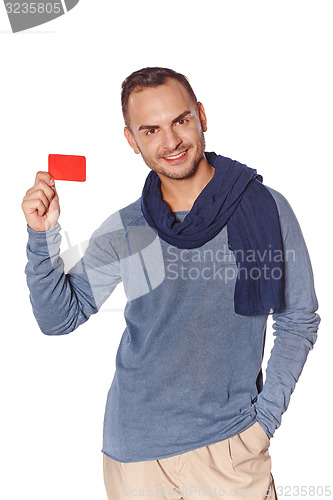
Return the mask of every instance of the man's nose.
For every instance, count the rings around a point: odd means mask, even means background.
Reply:
[[[163,145],[164,149],[170,152],[173,152],[182,142],[182,140],[173,129],[166,130],[163,136]]]

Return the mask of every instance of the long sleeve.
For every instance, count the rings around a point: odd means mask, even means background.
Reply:
[[[119,261],[117,255],[110,242],[111,233],[104,223],[92,236],[84,255],[66,275],[63,261],[60,256],[61,230],[59,222],[53,229],[43,232],[37,232],[27,226],[29,236],[27,247],[28,262],[25,269],[33,312],[41,331],[48,335],[58,335],[70,333],[87,320],[91,315],[96,313],[121,280]]]
[[[314,285],[312,269],[306,245],[298,222],[287,200],[279,193],[270,189],[278,207],[280,217],[282,234],[284,245],[285,273],[285,307],[283,313],[273,314],[274,343],[267,366],[265,382],[255,404],[258,420],[267,433],[272,437],[276,429],[280,426],[282,414],[286,411],[293,391],[301,373],[309,352],[313,347],[317,339],[317,330],[321,319],[317,313],[318,305]]]

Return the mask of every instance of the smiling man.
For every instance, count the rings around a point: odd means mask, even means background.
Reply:
[[[131,74],[122,84],[122,102],[126,139],[136,154],[140,154],[150,169],[140,199],[111,215],[94,233],[83,258],[65,275],[60,257],[59,201],[53,178],[46,172],[38,172],[34,186],[27,192],[22,205],[28,224],[28,261],[26,272],[34,313],[42,331],[50,336],[70,333],[99,310],[119,282],[123,282],[127,300],[125,311],[126,327],[117,352],[115,373],[106,402],[103,439],[104,480],[109,500],[140,496],[190,500],[210,496],[277,498],[271,469],[270,440],[281,421],[310,350],[316,341],[319,319],[310,260],[298,222],[289,204],[282,195],[262,183],[262,177],[245,165],[205,149],[206,114],[184,75],[165,68],[145,68]],[[264,384],[262,368],[268,314],[273,314],[275,342],[270,354]]]
[[[125,122],[125,135],[129,143],[137,154],[141,153],[146,164],[160,176],[162,196],[172,210],[177,210],[177,206],[182,207],[178,210],[190,209],[194,200],[213,176],[214,168],[207,161],[204,155],[205,144],[204,133],[207,129],[205,112],[202,104],[197,102],[193,91],[185,78],[167,78],[163,84],[156,87],[139,87],[139,81],[143,74],[139,72],[132,77],[131,83],[123,87],[122,103]],[[151,78],[158,78],[157,71]],[[135,85],[135,91],[131,88]],[[186,182],[177,182],[183,180]]]
[[[212,174],[212,168],[208,163],[204,156],[205,141],[203,132],[207,131],[205,111],[202,104],[196,102],[194,98],[179,80],[170,79],[162,86],[132,91],[127,102],[123,106],[126,124],[125,135],[129,143],[137,154],[141,153],[145,163],[159,174],[163,175],[163,181],[168,184],[168,179],[182,179],[197,175],[197,170]]]

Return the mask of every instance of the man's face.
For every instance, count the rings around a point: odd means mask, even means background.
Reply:
[[[147,166],[156,172],[171,179],[183,179],[193,174],[203,157],[205,144],[203,132],[207,130],[206,119],[204,109],[201,103],[194,103],[184,86],[175,79],[170,79],[164,84],[154,88],[147,88],[138,92],[133,92],[130,96],[128,106],[129,119],[131,131],[125,126],[125,135],[129,143],[136,153],[141,154]]]

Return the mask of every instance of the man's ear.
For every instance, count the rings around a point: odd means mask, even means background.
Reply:
[[[132,134],[128,128],[129,127],[125,127],[124,130],[124,134],[129,144],[136,154],[140,154],[140,151],[138,147]]]
[[[198,102],[198,111],[199,117],[201,124],[203,132],[206,132],[207,130],[207,120],[203,104],[200,102]]]

